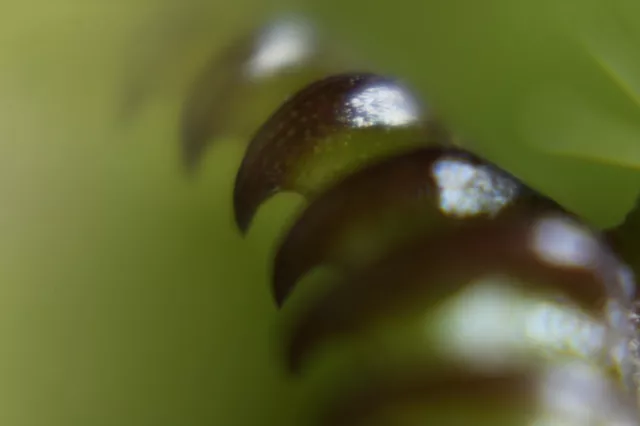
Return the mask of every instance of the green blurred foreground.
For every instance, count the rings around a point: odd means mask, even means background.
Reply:
[[[185,87],[224,33],[234,26],[247,25],[247,8],[187,3],[185,10],[167,2],[9,2],[3,3],[0,48],[0,159],[1,300],[0,319],[0,424],[7,426],[136,425],[238,425],[285,424],[290,415],[287,393],[272,346],[274,311],[266,283],[270,234],[242,241],[232,225],[230,201],[233,177],[242,152],[237,144],[223,144],[213,151],[198,180],[190,182],[180,173],[177,141],[177,118]],[[129,122],[121,118],[127,84],[138,87],[141,80],[154,95]],[[226,19],[216,19],[223,7]]]
[[[209,152],[198,179],[190,181],[180,172],[176,120],[188,85],[214,49],[261,17],[254,0],[235,0],[232,5],[195,0],[178,5],[169,1],[107,2],[22,2],[4,0],[0,29],[0,177],[0,250],[0,370],[0,424],[8,426],[142,425],[295,425],[298,385],[283,378],[274,339],[275,313],[266,281],[272,246],[290,210],[286,198],[263,209],[250,236],[243,241],[232,225],[230,193],[243,147],[227,140]],[[477,136],[478,148],[601,225],[618,222],[634,200],[639,180],[633,165],[640,163],[640,150],[628,143],[633,138],[639,110],[604,77],[577,61],[572,69],[563,51],[551,51],[546,62],[523,59],[535,52],[546,55],[553,37],[535,32],[544,16],[530,13],[529,28],[517,24],[534,6],[520,10],[505,0],[488,3],[484,12],[454,5],[428,10],[428,1],[401,0],[391,16],[374,7],[370,21],[355,19],[358,1],[324,1],[315,10],[323,23],[392,70],[406,74],[420,91],[431,89],[434,83],[424,84],[427,75],[443,83],[434,92],[451,110],[451,116]],[[537,73],[526,68],[535,62],[551,74],[553,60],[563,57],[563,73],[585,72],[556,79],[519,118],[528,121],[518,128],[513,115],[498,116],[509,109]],[[558,158],[547,142],[562,129],[568,140],[602,140],[602,147],[565,145]],[[482,42],[482,35],[463,32],[478,28],[478,22],[491,28],[484,41],[498,47],[486,56],[466,56]],[[629,129],[627,134],[596,127],[595,103],[609,109],[610,129]],[[564,108],[555,97],[570,79],[580,80],[563,98],[585,108]],[[608,166],[569,158],[584,151],[587,158],[603,157]],[[592,88],[590,104],[573,98],[584,87]],[[574,127],[561,128],[563,111],[574,113]],[[385,44],[368,28],[385,27]],[[500,66],[502,55],[513,54],[512,66]],[[488,142],[503,124],[506,136]],[[505,92],[490,96],[491,87],[505,87]],[[518,42],[530,50],[518,56]],[[579,123],[592,126],[581,133]],[[144,100],[136,110],[135,99]]]

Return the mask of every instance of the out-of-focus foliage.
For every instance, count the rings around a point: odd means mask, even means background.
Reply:
[[[282,376],[277,350],[272,347],[274,310],[268,290],[268,260],[287,208],[277,202],[261,211],[253,233],[243,242],[232,225],[231,188],[243,148],[234,141],[224,141],[209,152],[197,180],[187,180],[181,170],[177,145],[180,108],[189,85],[214,52],[266,16],[268,4],[259,0],[101,2],[92,1],[21,2],[3,1],[0,30],[0,288],[0,424],[9,426],[106,425],[295,425],[298,388]],[[477,144],[473,146],[541,190],[602,225],[618,221],[630,206],[639,187],[636,169],[640,155],[634,139],[640,134],[636,93],[640,64],[633,55],[640,40],[633,0],[530,1],[396,0],[391,3],[353,0],[320,0],[306,8],[334,40],[352,43],[364,57],[404,78],[443,107]]]
[[[306,0],[306,9],[337,38],[347,38],[363,52],[394,73],[405,77],[426,97],[432,99],[447,111],[451,120],[476,142],[473,147],[509,169],[546,193],[599,224],[611,224],[619,220],[632,203],[638,188],[637,166],[640,162],[640,109],[639,99],[640,81],[640,26],[637,19],[640,5],[632,0],[551,0],[427,1],[401,0],[392,3],[333,0],[323,1]]]
[[[226,41],[226,36],[251,25],[259,2],[157,1],[117,2],[63,0],[55,2],[2,2],[0,37],[0,294],[0,424],[8,426],[142,425],[242,425],[289,424],[295,407],[272,345],[274,309],[269,296],[266,267],[272,233],[243,242],[232,225],[231,188],[242,150],[236,143],[223,143],[212,152],[197,181],[189,181],[182,172],[177,144],[179,112],[186,88],[209,55]],[[134,109],[135,91],[141,92],[139,107]]]

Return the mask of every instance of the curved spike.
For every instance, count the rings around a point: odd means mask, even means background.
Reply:
[[[245,233],[257,209],[262,203],[279,191],[295,191],[307,196],[317,193],[328,181],[334,180],[346,171],[373,159],[410,146],[447,142],[446,132],[430,118],[423,120],[423,111],[410,92],[393,79],[369,73],[348,73],[333,76],[317,81],[300,91],[277,110],[258,131],[248,146],[244,159],[237,175],[234,193],[234,207],[237,226]],[[422,132],[424,124],[428,124],[424,128],[428,133],[426,138]]]
[[[515,208],[561,209],[556,203],[539,195],[499,168],[463,150],[451,147],[426,147],[389,158],[365,167],[336,184],[313,200],[296,221],[280,245],[275,257],[272,286],[276,303],[280,306],[292,290],[297,280],[314,267],[328,261],[343,243],[350,230],[363,228],[368,240],[363,245],[388,248],[426,227],[432,229],[443,225],[449,226],[472,217],[492,217]],[[387,217],[393,217],[393,224],[379,223]],[[348,253],[340,253],[341,263],[347,262]]]
[[[311,351],[325,340],[350,333],[379,318],[392,316],[401,310],[405,314],[413,309],[422,309],[453,294],[474,279],[498,273],[522,279],[526,283],[561,292],[587,311],[596,312],[609,296],[631,303],[629,293],[620,278],[621,264],[595,234],[565,216],[556,214],[533,217],[506,217],[492,221],[480,219],[436,235],[425,236],[381,259],[333,288],[328,294],[313,304],[297,323],[288,346],[288,364],[292,371],[297,371]]]
[[[314,56],[319,54],[317,36],[310,25],[296,16],[283,16],[237,40],[229,46],[220,54],[215,56],[192,85],[188,96],[183,106],[181,122],[181,141],[182,157],[189,171],[194,169],[212,140],[225,134],[233,120],[233,113],[236,99],[242,95],[245,88],[256,90],[255,84],[268,80],[271,87],[277,88],[272,78],[282,75],[289,77],[292,71],[305,69],[309,75],[326,73],[330,67],[320,66]],[[295,77],[286,86],[288,90],[295,90],[297,82]],[[242,120],[246,124],[251,124],[250,120]]]

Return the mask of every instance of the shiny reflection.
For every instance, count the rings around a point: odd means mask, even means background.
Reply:
[[[631,339],[629,315],[623,324],[609,324],[604,302],[608,300],[620,301],[622,307],[629,308],[630,302],[622,299],[622,294],[608,278],[617,275],[618,263],[602,248],[597,268],[568,268],[542,262],[529,245],[536,220],[549,217],[545,212],[538,218],[534,215],[503,215],[491,220],[477,219],[433,233],[417,233],[408,244],[404,244],[377,258],[373,262],[358,266],[345,274],[345,278],[335,280],[328,291],[307,307],[297,320],[288,338],[287,362],[292,372],[300,371],[319,348],[328,343],[346,339],[382,321],[392,321],[396,316],[433,308],[455,296],[483,277],[501,276],[510,277],[507,285],[524,291],[564,310],[565,305],[584,312],[587,325],[590,319],[607,327],[607,342],[601,345],[603,355],[619,339]],[[511,327],[510,321],[516,321],[526,309],[522,308],[495,321],[496,327]],[[461,309],[460,321],[470,321],[469,327],[479,326],[485,315],[470,316],[467,309]],[[490,333],[478,332],[469,334],[486,337]],[[494,345],[487,348],[492,353],[499,352]],[[556,356],[562,356],[561,349],[556,349]],[[516,336],[522,338],[524,331],[520,330]],[[633,370],[624,367],[625,374]],[[573,348],[576,353],[586,351]]]
[[[625,383],[632,383],[635,369],[629,369],[630,345],[623,331],[631,324],[631,316],[612,300],[605,305],[605,321],[595,319],[568,303],[533,296],[520,291],[507,277],[497,276],[479,281],[436,311],[437,321],[428,320],[427,336],[436,336],[434,347],[443,353],[447,361],[480,372],[528,371],[536,376],[537,390],[530,401],[536,408],[535,414],[529,421],[506,424],[533,426],[576,426],[593,425],[616,426],[638,426],[637,408],[634,400],[635,388],[622,389],[616,378],[621,377]]]
[[[637,374],[639,362],[638,352],[632,348],[638,340],[637,326],[633,319],[634,313],[632,301],[635,294],[635,282],[632,270],[616,258],[588,227],[566,217],[547,217],[536,221],[531,232],[531,243],[533,251],[543,262],[563,268],[586,269],[600,276],[611,298],[605,302],[604,313],[608,324],[617,333],[608,338],[608,344],[611,349],[611,356],[622,378],[624,386],[635,391],[638,386]]]
[[[416,99],[393,79],[369,73],[345,73],[313,82],[288,99],[258,130],[247,149],[234,186],[235,221],[242,232],[246,232],[258,207],[277,192],[293,190],[313,201],[294,239],[287,239],[275,260],[274,295],[280,305],[298,279],[315,265],[336,258],[346,276],[300,313],[287,337],[286,364],[296,374],[322,344],[344,342],[389,320],[439,305],[435,318],[430,314],[426,331],[420,314],[413,338],[403,342],[389,337],[401,350],[414,351],[407,342],[418,345],[430,364],[426,375],[414,374],[404,383],[391,374],[379,382],[365,405],[359,395],[351,401],[358,408],[400,405],[418,394],[436,407],[445,395],[446,415],[458,414],[448,407],[463,408],[466,425],[476,407],[487,400],[500,409],[524,408],[529,418],[506,424],[533,426],[638,426],[634,405],[618,390],[622,381],[631,395],[635,390],[637,342],[629,302],[635,286],[632,272],[620,263],[592,230],[567,217],[561,207],[533,191],[497,167],[460,152],[432,159],[414,175],[408,173],[407,162],[386,176],[370,172],[384,170],[375,160],[396,153],[376,149],[380,143],[367,133],[366,142],[358,145],[358,130],[377,128],[383,131],[435,123],[434,117],[424,117]],[[360,251],[359,244],[342,251],[332,241],[353,227],[364,235],[371,233],[361,225],[376,214],[388,215],[400,200],[412,207],[414,200],[427,194],[436,218],[447,218],[444,231],[411,236],[412,242],[401,247],[383,244],[389,252],[349,266],[346,253]],[[262,35],[256,53],[247,64],[245,72],[255,79],[294,65],[308,56],[312,35],[304,25],[290,23],[269,29]],[[361,418],[357,412],[341,421],[322,424],[353,424]],[[558,212],[564,216],[537,216],[541,210]],[[426,146],[440,138],[416,138]],[[394,175],[403,185],[392,187]],[[530,198],[544,203],[519,203]],[[391,362],[379,370],[392,371]],[[349,178],[345,173],[357,169]]]
[[[638,328],[635,319],[635,310],[632,304],[627,300],[609,299],[605,305],[605,310],[606,320],[616,333],[610,340],[609,344],[611,357],[613,364],[618,367],[618,371],[623,385],[634,394],[636,394],[640,384],[638,373],[640,372],[640,358],[637,350],[638,336]]]
[[[378,372],[373,374],[375,378],[364,379],[354,387],[336,396],[332,405],[316,424],[337,426],[358,425],[387,425],[402,426],[429,425],[492,425],[515,426],[639,426],[634,400],[622,392],[607,373],[585,362],[575,360],[541,366],[537,369],[519,368],[497,371],[481,371],[460,365],[446,366],[434,371],[415,365],[399,370],[394,376]]]
[[[287,69],[302,65],[313,57],[317,46],[316,34],[310,24],[296,16],[281,17],[261,30],[254,46],[253,52],[244,65],[244,72],[247,78],[252,79],[267,78],[283,72]]]
[[[597,323],[574,309],[546,302],[537,302],[526,313],[524,337],[532,342],[534,346],[572,355],[576,354],[583,357],[593,357],[604,351],[606,327],[602,324]]]
[[[516,198],[519,192],[520,184],[513,178],[497,172],[495,168],[484,164],[473,163],[460,158],[450,157],[445,157],[435,163],[433,167],[433,175],[440,190],[440,198],[439,202],[441,210],[449,215],[462,217],[476,215],[480,213],[486,213],[494,215]]]
[[[343,115],[345,121],[352,127],[359,128],[377,126],[404,126],[414,124],[419,120],[420,110],[415,100],[407,90],[396,84],[383,83],[367,87],[353,94],[346,103]]]
[[[194,80],[184,101],[181,123],[181,146],[185,163],[189,170],[195,170],[209,145],[225,136],[230,136],[245,142],[270,112],[284,98],[294,92],[302,85],[313,79],[331,72],[338,64],[325,52],[320,52],[321,43],[314,29],[298,15],[285,15],[270,21],[264,25],[237,38],[213,57]]]
[[[448,356],[481,366],[493,365],[499,367],[543,358],[572,357],[598,362],[610,356],[610,336],[614,333],[607,324],[586,314],[574,306],[530,296],[519,290],[517,284],[505,277],[493,277],[479,282],[442,307],[435,332],[429,329],[429,333],[434,332],[437,340],[434,346],[446,352]]]
[[[288,231],[275,257],[273,288],[276,301],[280,306],[299,278],[318,265],[335,263],[336,253],[340,253],[340,269],[348,269],[408,241],[419,232],[436,232],[470,216],[491,217],[510,202],[521,207],[546,202],[543,198],[526,191],[521,183],[484,160],[457,148],[435,146],[422,148],[389,157],[362,167],[313,199]],[[437,171],[439,179],[434,178],[432,170]],[[392,226],[394,232],[385,232]],[[388,220],[394,218],[390,226]]]
[[[246,232],[259,206],[274,194],[283,191],[294,191],[306,196],[314,195],[329,181],[335,180],[366,162],[397,152],[418,146],[438,143],[449,136],[431,117],[423,117],[418,101],[394,79],[370,73],[344,73],[330,76],[306,86],[280,106],[258,130],[250,142],[237,175],[234,192],[234,210],[238,227],[242,232]]]
[[[600,245],[588,229],[567,218],[561,217],[553,217],[538,221],[532,234],[532,243],[534,250],[542,260],[556,266],[577,267],[594,267],[600,251]]]
[[[635,426],[639,424],[637,410],[633,401],[621,392],[602,371],[580,362],[572,362],[549,369],[543,377],[540,384],[539,390],[543,411],[540,416],[531,426]]]

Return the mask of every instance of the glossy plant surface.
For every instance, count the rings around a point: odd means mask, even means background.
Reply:
[[[464,149],[464,141],[434,116],[428,129],[435,128],[447,139],[428,138],[429,132],[413,133],[414,144],[404,144],[397,131],[417,122],[412,103],[385,94],[367,102],[360,99],[372,86],[376,95],[385,78],[370,74],[340,74],[310,84],[288,99],[258,131],[248,146],[233,189],[237,227],[244,234],[259,207],[279,191],[299,191],[309,204],[287,232],[274,258],[273,289],[276,304],[283,305],[296,283],[317,267],[330,264],[339,270],[326,282],[324,291],[306,300],[289,320],[284,339],[284,363],[291,373],[309,372],[309,359],[322,363],[318,354],[339,353],[346,371],[333,377],[342,399],[327,403],[314,417],[317,424],[411,424],[421,418],[466,424],[475,421],[514,425],[639,424],[637,402],[637,342],[634,275],[616,247],[616,239],[633,223],[632,219],[604,236],[557,203],[534,190],[504,170]],[[352,150],[350,132],[373,126],[384,139],[367,138]],[[338,152],[340,172],[336,177],[336,163],[312,161],[326,150]],[[474,290],[484,298],[466,300],[466,310],[446,309]],[[459,339],[475,327],[475,337],[465,341]],[[300,175],[322,176],[310,183]],[[591,400],[596,392],[606,393],[608,397]],[[306,147],[322,139],[323,148]]]

